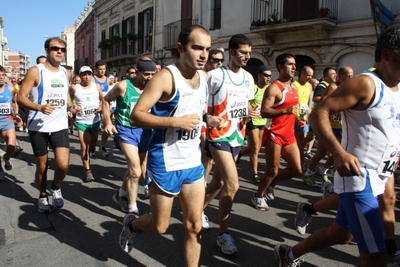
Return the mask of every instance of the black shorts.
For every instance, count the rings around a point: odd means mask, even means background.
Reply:
[[[45,132],[29,131],[29,135],[34,155],[38,157],[38,156],[42,156],[48,153],[48,146],[50,145],[52,149],[60,147],[64,147],[69,149],[69,140],[68,129],[64,129],[57,132],[50,132],[52,133]]]
[[[251,131],[255,129],[263,130],[265,126],[266,125],[254,125],[252,121],[250,121],[246,123],[246,131]]]
[[[215,149],[224,151],[228,152],[232,154],[233,160],[238,155],[241,149],[241,147],[240,146],[236,147],[231,147],[229,143],[225,142],[211,142],[208,140],[206,140],[205,149],[207,158],[213,158],[211,154],[210,147],[208,146],[213,146]]]

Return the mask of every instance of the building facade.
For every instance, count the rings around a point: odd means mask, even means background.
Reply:
[[[75,60],[85,60],[92,55],[94,62],[101,59],[107,63],[108,74],[123,75],[129,66],[134,66],[140,56],[147,55],[159,60],[163,65],[174,63],[178,56],[176,46],[178,35],[181,29],[187,25],[198,24],[203,26],[211,32],[213,48],[221,47],[226,49],[231,36],[238,33],[245,34],[253,41],[252,57],[245,68],[255,76],[258,68],[261,64],[270,65],[273,72],[273,78],[278,77],[275,68],[275,58],[282,53],[291,53],[295,55],[298,69],[305,65],[311,65],[315,70],[315,77],[320,78],[325,67],[337,68],[344,65],[350,65],[358,74],[374,64],[374,48],[378,34],[371,16],[370,4],[368,0],[227,0],[95,0],[89,15],[86,16],[85,22],[78,27],[75,36]],[[396,2],[391,6],[392,0],[380,0],[395,14],[400,14],[400,4]],[[400,26],[400,15],[392,24]],[[92,66],[92,61],[85,61],[85,64]],[[225,50],[225,57],[229,56]]]
[[[8,48],[3,51],[3,58],[4,62],[3,66],[5,69],[8,76],[22,79],[24,78],[30,66],[30,56],[22,53],[20,52],[14,52],[10,49]]]

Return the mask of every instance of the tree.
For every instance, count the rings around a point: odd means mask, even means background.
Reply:
[[[3,20],[1,16],[0,19],[0,28],[3,28]]]

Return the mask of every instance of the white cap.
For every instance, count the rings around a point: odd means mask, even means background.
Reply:
[[[89,72],[93,73],[92,69],[88,66],[82,66],[79,71],[79,75],[80,74],[84,72]]]
[[[115,77],[113,75],[109,75],[108,79],[109,78],[110,79],[114,79]]]

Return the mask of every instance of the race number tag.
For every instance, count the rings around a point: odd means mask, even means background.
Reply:
[[[174,142],[179,141],[187,141],[192,140],[198,138],[198,136],[200,129],[198,125],[197,127],[190,131],[179,129],[180,130],[176,130],[176,135],[174,135]]]
[[[309,110],[309,106],[305,104],[300,104],[300,115],[305,115],[307,114]]]
[[[380,176],[382,176],[382,180],[388,178],[386,177],[392,176],[395,170],[396,163],[398,162],[400,153],[400,147],[399,145],[391,144],[387,144],[381,161],[378,167],[377,171]]]
[[[83,107],[82,110],[82,114],[85,116],[89,116],[95,114],[97,109],[96,108],[94,105],[87,105]]]
[[[60,109],[66,106],[66,97],[64,97],[64,93],[62,92],[50,92],[47,96],[45,100],[46,104],[54,104],[54,107],[58,109]]]
[[[247,97],[242,97],[241,98],[239,94],[233,94],[229,96],[229,98],[227,107],[228,115],[228,120],[236,119],[237,118],[247,117],[248,115],[248,102]]]
[[[0,114],[2,115],[6,115],[11,114],[11,103],[0,103]]]

